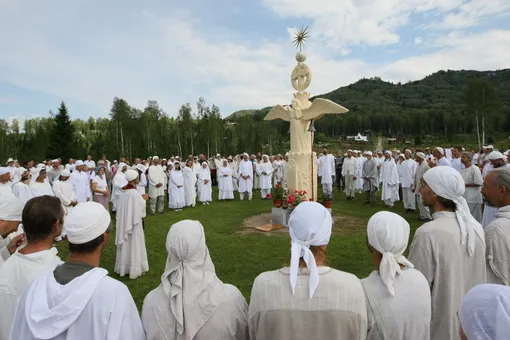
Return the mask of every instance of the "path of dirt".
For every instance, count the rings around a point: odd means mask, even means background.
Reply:
[[[288,234],[288,230],[286,227],[268,232],[263,232],[254,228],[256,227],[271,223],[271,213],[265,213],[263,214],[257,215],[246,218],[243,222],[241,228],[237,233],[240,234],[256,234],[277,235]],[[346,235],[356,233],[365,229],[365,223],[361,219],[348,216],[342,216],[334,215],[333,234],[338,235]]]

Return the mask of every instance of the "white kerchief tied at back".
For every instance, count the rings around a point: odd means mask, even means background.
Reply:
[[[289,231],[291,239],[290,283],[294,295],[299,266],[299,259],[302,257],[310,272],[309,285],[309,290],[310,298],[312,298],[319,283],[319,274],[314,256],[310,249],[310,246],[323,246],[328,244],[330,239],[332,228],[332,220],[331,213],[321,204],[314,202],[303,202],[296,207],[289,218]]]
[[[22,222],[22,213],[25,203],[17,197],[13,193],[0,194],[0,220],[14,222]]]
[[[465,334],[468,339],[492,340],[501,339],[508,339],[510,336],[510,287],[492,284],[483,284],[473,287],[464,297],[459,312],[459,316],[462,328]]]
[[[223,295],[223,284],[216,275],[214,265],[211,259],[205,241],[205,235],[203,227],[199,221],[184,220],[172,225],[168,233],[166,243],[168,254],[165,271],[161,278],[163,288],[169,299],[171,311],[177,322],[177,332],[181,335],[180,339],[191,340],[213,314],[220,303]]]
[[[367,235],[369,244],[380,253],[382,254],[382,259],[379,268],[379,273],[383,282],[392,296],[396,295],[395,294],[393,283],[397,274],[402,274],[400,264],[413,269],[414,265],[410,262],[402,255],[407,248],[410,232],[410,227],[407,221],[400,216],[394,213],[386,211],[382,211],[373,215],[370,219],[367,226]]]
[[[461,244],[465,243],[467,238],[468,250],[469,257],[474,254],[475,246],[475,233],[479,236],[485,246],[485,239],[484,232],[481,225],[471,214],[466,201],[463,196],[465,189],[465,183],[459,172],[450,167],[434,167],[424,174],[423,179],[436,195],[452,201],[456,204],[456,217],[460,227],[461,239]]]
[[[76,205],[66,217],[64,223],[64,229],[67,235],[69,242],[73,244],[83,244],[91,241],[103,234],[109,227],[111,220],[110,214],[101,204],[94,202],[84,202]]]

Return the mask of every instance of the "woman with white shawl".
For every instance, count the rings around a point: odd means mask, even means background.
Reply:
[[[40,164],[32,173],[33,174],[32,181],[30,187],[32,193],[32,197],[36,197],[45,195],[54,196],[54,193],[46,175],[46,167]]]
[[[219,188],[219,200],[234,200],[233,185],[232,176],[233,172],[232,168],[229,166],[227,160],[223,160],[222,167],[218,168]]]
[[[185,205],[186,206],[195,207],[196,203],[196,187],[197,177],[193,167],[194,167],[193,160],[189,159],[186,163],[186,166],[182,170],[184,178]]]
[[[211,174],[210,170],[206,161],[201,164],[201,168],[198,174],[198,185],[199,201],[204,205],[208,205],[212,200]]]
[[[176,340],[248,340],[248,332],[247,315],[248,307],[246,301],[238,289],[231,285],[225,284],[216,276],[215,269],[205,242],[205,236],[203,226],[197,221],[185,220],[172,225],[167,235],[166,246],[168,254],[165,270],[161,278],[160,286],[148,294],[144,301],[142,311],[142,321],[148,340],[170,339]]]
[[[175,167],[170,173],[168,184],[169,208],[180,212],[185,205],[184,178],[181,170],[179,162],[175,162]]]

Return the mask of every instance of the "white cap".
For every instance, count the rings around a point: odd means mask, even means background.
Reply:
[[[140,164],[139,164],[134,167],[142,172],[146,172],[144,171],[146,170],[144,165]]]
[[[9,158],[7,161],[7,163],[14,162],[13,158]]]
[[[125,172],[125,177],[128,182],[135,180],[138,176],[138,172],[134,170],[130,169]]]
[[[426,155],[422,152],[417,152],[415,156],[420,158],[424,160],[426,159]]]
[[[69,242],[73,244],[83,244],[93,240],[104,233],[109,227],[111,220],[110,215],[103,205],[95,202],[85,202],[76,205],[66,217],[64,224],[64,229],[67,235]]]
[[[496,160],[500,159],[504,160],[505,158],[505,156],[501,153],[497,151],[493,151],[488,155],[488,159],[491,160]]]
[[[157,156],[155,156],[151,159],[154,161],[159,161],[159,157]]]
[[[485,148],[489,149],[493,149],[495,148],[491,145],[486,146]]]
[[[69,170],[65,169],[61,171],[60,176],[63,177],[70,177],[71,174]]]
[[[53,163],[58,162],[60,161],[57,159],[53,159],[51,162]]]
[[[82,160],[78,160],[75,162],[75,166],[80,166],[84,165],[84,162]]]

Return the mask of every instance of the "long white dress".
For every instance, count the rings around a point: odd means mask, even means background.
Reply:
[[[49,182],[43,181],[45,182],[33,182],[30,184],[30,188],[32,193],[32,197],[37,197],[45,195],[54,196],[54,193],[51,186]]]
[[[146,202],[135,188],[120,191],[118,198],[117,206],[116,233],[116,238],[115,243],[117,247],[116,257],[115,272],[122,276],[129,274],[129,279],[136,279],[149,270],[143,226],[143,219],[146,215]]]
[[[239,174],[239,191],[240,193],[244,193],[246,192],[251,193],[253,189],[253,165],[250,161],[246,161],[242,160],[239,164],[238,172]],[[249,177],[246,179],[242,178],[242,176]]]
[[[218,170],[219,186],[219,200],[225,200],[234,199],[233,186],[232,176],[233,170],[228,166],[224,167],[220,167]]]
[[[76,196],[78,203],[82,203],[87,201],[87,199],[91,199],[92,196],[90,188],[90,180],[88,172],[82,171],[73,171],[69,179],[73,186]]]
[[[233,189],[234,191],[238,191],[238,167],[237,162],[233,161],[232,162],[228,164],[232,170],[232,175]]]
[[[61,181],[58,179],[54,181],[53,190],[55,195],[61,202],[66,215],[72,210],[71,202],[76,201],[76,196],[72,184],[69,180],[65,181]]]
[[[399,200],[399,195],[398,191],[399,183],[399,175],[397,170],[397,166],[394,160],[391,158],[383,162],[381,173],[382,181],[382,194],[381,199],[388,205],[392,206],[394,202]]]
[[[188,167],[183,167],[182,169],[184,180],[185,206],[196,206],[196,185],[197,179],[196,174],[192,168]]]
[[[499,209],[495,219],[485,228],[487,271],[487,282],[490,283],[508,285],[510,284],[510,206],[504,206]]]
[[[212,201],[212,196],[211,177],[210,170],[207,166],[207,168],[201,168],[199,173],[198,176],[198,185],[199,201],[203,203]]]
[[[136,185],[137,190],[141,195],[146,194],[147,182],[147,178],[145,174],[143,172],[139,174],[139,180],[137,184]]]
[[[168,186],[169,208],[172,209],[182,209],[185,205],[184,177],[182,171],[178,170],[171,170],[169,177]]]

